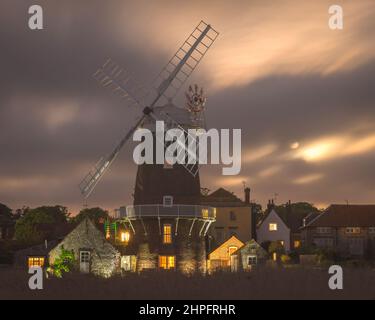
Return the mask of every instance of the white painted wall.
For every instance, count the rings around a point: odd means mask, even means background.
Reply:
[[[284,241],[284,247],[287,252],[291,251],[290,250],[290,230],[283,221],[278,215],[274,209],[270,213],[258,228],[257,231],[257,243],[261,244],[266,241]],[[276,222],[277,226],[277,231],[269,231],[269,225]]]

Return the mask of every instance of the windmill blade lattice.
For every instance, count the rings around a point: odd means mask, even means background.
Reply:
[[[218,32],[213,29],[210,25],[201,21],[161,72],[154,83],[155,92],[148,91],[133,79],[129,72],[109,58],[92,76],[103,86],[122,98],[130,101],[131,105],[138,106],[143,109],[143,114],[141,118],[134,127],[131,128],[109,156],[102,158],[83,180],[80,185],[81,193],[87,198],[92,192],[99,181],[116,157],[124,145],[139,126],[143,123],[146,118],[150,116],[156,121],[157,117],[153,112],[154,107],[162,97],[168,100],[173,98],[195,69],[199,63],[218,36]],[[169,116],[169,121],[173,127],[183,131],[187,143],[191,134],[176,121]],[[187,163],[182,166],[195,177],[198,171],[198,164],[193,164]],[[151,101],[148,106],[144,105],[147,98]],[[184,148],[185,152],[191,152],[190,148]]]
[[[150,91],[136,81],[132,75],[127,70],[120,66],[115,62],[111,59],[109,59],[92,75],[103,87],[108,89],[116,95],[120,96],[122,99],[126,99],[130,104],[134,106],[138,105],[144,107],[146,98]]]
[[[153,86],[157,93],[162,96],[167,100],[169,100],[175,97],[179,90],[189,77],[217,38],[219,33],[209,25],[202,20],[181,46],[163,69],[156,79]]]
[[[82,195],[87,198],[92,192],[101,178],[108,169],[119,153],[124,145],[143,122],[146,116],[144,114],[137,122],[135,126],[131,128],[116,146],[114,150],[106,157],[102,157],[99,161],[85,177],[79,185],[80,190]]]

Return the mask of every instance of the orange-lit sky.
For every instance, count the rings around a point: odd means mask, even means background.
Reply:
[[[204,19],[220,32],[220,36],[190,80],[206,87],[208,97],[206,118],[210,128],[241,128],[243,136],[242,169],[240,176],[223,177],[219,166],[201,168],[201,185],[212,190],[222,186],[242,197],[242,181],[251,187],[253,199],[263,204],[277,193],[277,202],[308,201],[322,207],[332,203],[375,203],[375,171],[373,167],[375,155],[375,50],[373,38],[375,31],[375,3],[371,1],[335,1],[344,9],[344,30],[328,29],[328,8],[333,1],[170,1],[164,0],[144,1],[106,1],[92,0],[38,1],[44,9],[45,30],[31,31],[27,29],[28,8],[33,2],[4,0],[0,5],[0,38],[2,45],[2,69],[0,97],[0,201],[14,208],[58,203],[67,206],[75,213],[83,204],[77,185],[93,164],[103,155],[109,152],[138,114],[139,110],[129,108],[95,83],[90,74],[109,56],[130,69],[147,86],[199,21]],[[131,203],[136,167],[132,162],[132,146],[128,144],[88,201],[88,205],[111,209]],[[183,104],[183,94],[175,102]]]

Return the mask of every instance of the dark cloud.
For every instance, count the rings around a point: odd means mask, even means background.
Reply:
[[[108,56],[129,68],[141,82],[148,84],[161,68],[168,57],[164,50],[155,51],[155,43],[147,43],[144,26],[137,31],[130,8],[124,15],[124,33],[120,33],[112,18],[122,5],[121,1],[67,1],[61,2],[39,1],[45,11],[46,30],[34,33],[27,28],[27,9],[31,1],[5,1],[1,2],[0,29],[2,72],[0,79],[0,201],[16,206],[58,202],[77,210],[82,204],[77,185],[93,164],[103,155],[111,150],[141,111],[130,108],[96,84],[91,75]],[[241,193],[241,179],[248,180],[258,201],[264,202],[277,191],[280,201],[293,200],[305,200],[318,203],[342,202],[346,199],[355,202],[371,202],[375,192],[373,162],[375,153],[369,149],[367,153],[310,163],[301,159],[285,159],[291,142],[319,139],[324,136],[349,134],[360,137],[375,132],[369,125],[375,120],[374,104],[375,100],[375,61],[370,60],[355,68],[345,69],[323,75],[319,72],[303,72],[292,74],[280,72],[271,72],[241,86],[231,86],[209,91],[207,117],[208,127],[227,128],[241,128],[243,133],[243,152],[251,151],[268,144],[277,146],[274,152],[256,161],[245,163],[238,182],[227,186],[234,191]],[[111,208],[131,202],[136,167],[132,161],[132,146],[128,145],[99,185],[89,204]],[[221,168],[216,166],[212,168],[203,167],[201,173],[202,185],[213,189],[221,186]],[[299,177],[322,174],[322,179],[302,185],[294,183]],[[198,69],[192,80],[204,83],[211,78]],[[278,166],[272,174],[260,176],[263,171]],[[135,3],[128,6],[141,14]],[[215,20],[224,19],[222,11]],[[159,32],[149,30],[157,38]],[[145,17],[151,14],[148,7]],[[127,24],[126,17],[133,22]],[[162,29],[163,35],[169,29]],[[170,54],[175,50],[172,44]]]

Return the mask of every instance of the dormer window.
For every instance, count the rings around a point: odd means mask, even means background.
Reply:
[[[269,231],[277,231],[278,229],[278,225],[275,223],[270,223],[269,226]]]
[[[173,205],[173,196],[164,196],[163,199],[163,206],[166,207],[172,207]]]

